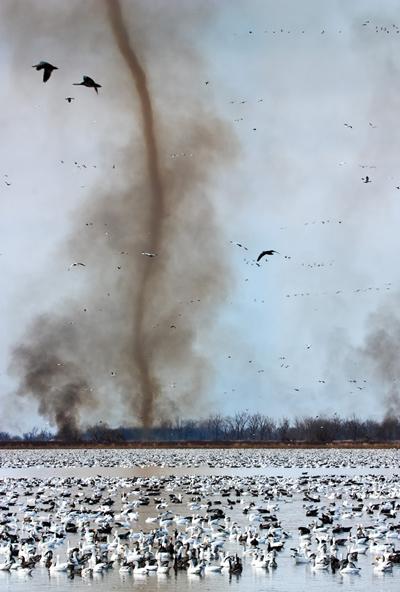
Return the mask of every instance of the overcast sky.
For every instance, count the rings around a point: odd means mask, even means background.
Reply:
[[[225,251],[221,254],[232,277],[228,294],[220,306],[211,310],[212,330],[199,334],[197,346],[213,368],[199,412],[232,413],[239,408],[260,411],[276,417],[328,413],[380,417],[385,411],[384,400],[392,386],[385,378],[385,365],[372,360],[367,350],[372,335],[388,338],[397,353],[397,333],[390,334],[400,315],[397,255],[400,215],[400,123],[400,23],[396,0],[245,0],[132,2],[123,3],[126,13],[138,6],[139,20],[135,22],[153,96],[156,118],[167,119],[176,102],[193,95],[202,105],[204,118],[216,115],[226,122],[236,139],[236,155],[229,165],[218,169],[208,189]],[[93,186],[112,183],[127,142],[136,135],[140,152],[140,125],[127,116],[124,63],[115,64],[116,51],[101,2],[83,2],[5,0],[0,4],[1,128],[0,161],[0,306],[2,325],[0,340],[1,429],[20,431],[40,422],[35,401],[14,395],[18,380],[8,374],[11,349],[22,340],[27,327],[38,314],[53,312],[80,296],[81,279],[67,270],[72,261],[86,256],[65,247],[78,223],[82,205],[93,199]],[[178,44],[167,45],[174,31],[199,58],[198,71],[195,65],[188,80],[174,72],[179,84],[167,85]],[[181,117],[181,145],[162,145],[162,158],[197,158],[185,149],[185,118]],[[45,85],[32,65],[43,59],[60,67]],[[71,86],[88,73],[103,85],[98,96],[90,89]],[[275,249],[279,253],[255,266],[254,260],[262,249]],[[125,413],[122,407],[111,412],[113,421],[119,422]],[[155,39],[164,40],[165,48],[151,49]],[[70,105],[63,99],[70,95],[76,98]],[[107,411],[100,406],[98,419]]]

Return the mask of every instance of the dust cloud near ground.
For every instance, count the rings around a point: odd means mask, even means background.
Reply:
[[[68,47],[69,29],[73,40],[78,31],[94,42],[98,31],[105,32],[102,54],[104,69],[97,81],[102,85],[98,97],[93,93],[92,101],[100,101],[110,92],[123,94],[124,111],[118,113],[118,120],[133,128],[132,136],[118,157],[117,181],[111,180],[110,170],[96,183],[84,205],[75,213],[76,227],[72,229],[64,247],[71,261],[84,262],[84,266],[70,268],[70,274],[81,272],[82,278],[78,293],[63,295],[56,312],[46,311],[34,320],[12,352],[11,371],[20,383],[16,394],[36,399],[40,414],[63,434],[74,434],[84,422],[87,414],[95,415],[97,409],[119,405],[125,421],[135,420],[145,427],[168,417],[181,416],[207,405],[206,388],[212,373],[211,356],[198,349],[198,339],[212,326],[219,304],[224,301],[231,282],[228,262],[223,255],[223,239],[214,214],[214,178],[220,171],[234,162],[237,150],[230,126],[211,112],[208,104],[189,85],[196,79],[199,87],[205,87],[202,59],[189,44],[188,32],[192,26],[201,26],[213,15],[207,10],[170,3],[167,16],[161,5],[148,7],[146,2],[122,2],[105,0],[103,4],[91,2],[89,7],[73,2],[58,19],[53,6],[28,2],[23,15],[13,4],[9,5],[10,23],[21,36],[24,26],[29,45],[40,31],[28,27],[27,14],[36,22],[49,18],[58,34],[65,51],[73,52],[73,47]],[[83,301],[87,315],[75,317]],[[56,114],[51,123],[55,127],[61,123]],[[187,90],[180,84],[186,75],[188,82]],[[112,130],[112,135],[119,135],[117,124]],[[48,84],[58,84],[55,76]]]

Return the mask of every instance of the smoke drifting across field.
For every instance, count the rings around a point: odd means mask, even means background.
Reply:
[[[145,428],[155,422],[205,405],[205,388],[212,371],[209,360],[198,347],[198,338],[207,332],[229,287],[230,275],[221,249],[222,239],[217,227],[211,197],[215,176],[235,157],[236,149],[230,128],[208,110],[208,105],[195,97],[199,94],[178,86],[186,76],[193,81],[193,71],[199,84],[204,86],[201,61],[187,41],[187,30],[210,15],[175,3],[155,5],[150,7],[144,2],[123,2],[105,0],[103,4],[92,3],[93,15],[75,3],[67,20],[60,17],[57,27],[73,27],[75,20],[86,36],[95,36],[99,27],[112,33],[107,39],[111,45],[103,48],[104,71],[99,82],[103,85],[98,100],[108,92],[123,93],[127,126],[138,126],[118,163],[118,181],[111,180],[109,171],[93,190],[87,203],[75,216],[76,224],[65,248],[71,260],[85,260],[85,267],[79,296],[67,294],[55,314],[50,311],[35,320],[13,352],[11,369],[20,382],[17,394],[36,398],[41,414],[62,433],[73,434],[84,421],[85,414],[116,404],[121,404],[126,421],[139,420]],[[77,318],[80,302],[84,302],[88,314]],[[156,252],[158,256],[150,258],[141,255],[142,251]],[[165,70],[164,55],[168,55],[170,70]],[[171,158],[171,151],[185,154],[180,158]],[[29,8],[37,14],[38,6],[33,4]],[[87,18],[87,27],[82,28],[82,18]],[[160,63],[152,73],[149,65]],[[86,219],[91,223],[82,232]],[[146,41],[146,26],[151,42]]]
[[[386,417],[398,417],[400,412],[400,361],[399,357],[400,335],[400,320],[397,313],[398,297],[396,298],[370,316],[364,344],[358,351],[359,360],[360,364],[372,369],[373,376],[383,392],[382,406]]]

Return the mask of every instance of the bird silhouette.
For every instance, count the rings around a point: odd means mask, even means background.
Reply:
[[[265,250],[260,253],[257,258],[257,263],[264,257],[268,255],[269,256],[271,256],[275,253],[279,253],[278,254],[280,253],[272,249],[270,250]]]
[[[82,82],[78,83],[73,83],[73,85],[81,85],[85,86],[89,88],[94,88],[97,94],[98,92],[98,88],[101,88],[101,85],[97,83],[91,78],[85,75],[84,74]]]
[[[43,81],[44,83],[48,81],[54,69],[55,70],[59,68],[49,63],[44,61],[40,61],[39,63],[33,66],[32,67],[36,69],[38,71],[43,70]]]
[[[74,99],[75,101],[74,97],[66,97],[65,100],[69,103],[71,103]]]
[[[85,267],[86,265],[84,263],[80,262],[74,262],[70,265],[69,269],[73,268],[74,267],[80,266]]]

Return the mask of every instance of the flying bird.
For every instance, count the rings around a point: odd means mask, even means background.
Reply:
[[[156,253],[144,252],[141,253],[141,254],[148,257],[156,257],[157,255]]]
[[[363,177],[362,180],[365,183],[371,183],[370,177],[367,174],[364,179]]]
[[[71,103],[74,99],[75,101],[74,97],[66,97],[65,100],[69,103]]]
[[[54,69],[55,70],[59,68],[49,63],[44,61],[40,61],[39,63],[33,66],[32,67],[36,69],[38,71],[43,70],[43,81],[44,83],[48,81]]]
[[[241,243],[236,243],[237,246],[241,248],[244,248],[244,250],[248,251],[248,248],[244,245]]]
[[[101,85],[97,83],[91,78],[85,75],[84,74],[82,82],[78,83],[73,83],[73,85],[81,85],[85,86],[89,88],[94,88],[97,94],[98,92],[98,88],[101,88]]]
[[[69,269],[71,269],[73,267],[81,266],[85,267],[86,265],[84,263],[80,262],[74,262],[70,265]]]
[[[276,251],[272,249],[273,250],[265,250],[260,253],[257,258],[257,263],[264,257],[268,255],[268,256],[272,256],[274,253],[278,253],[278,254],[280,253]]]

